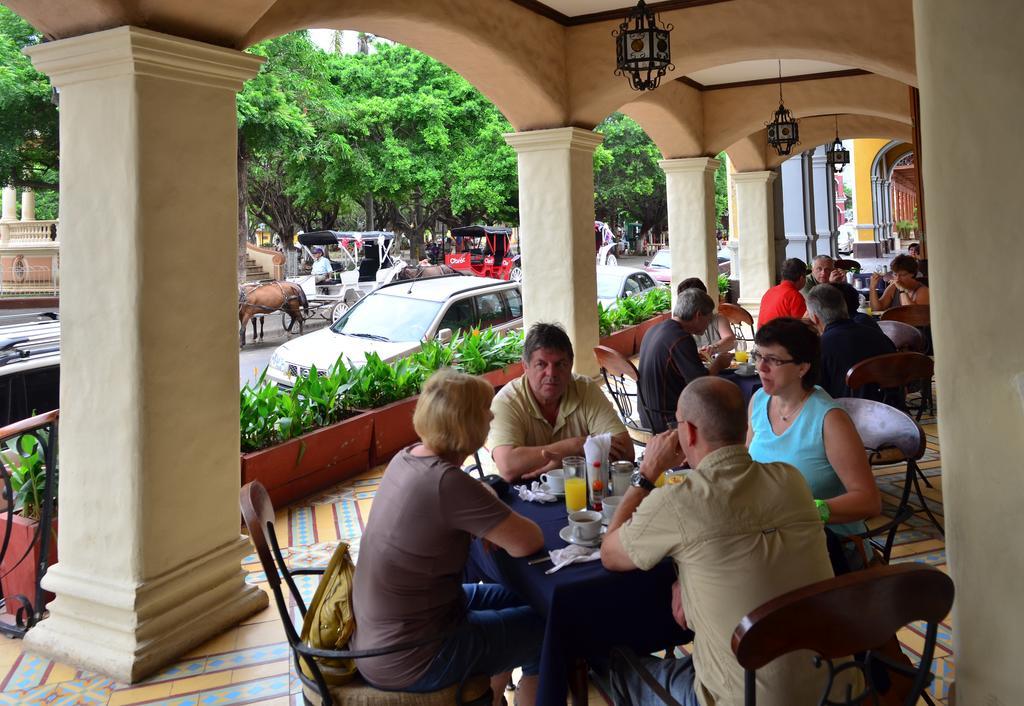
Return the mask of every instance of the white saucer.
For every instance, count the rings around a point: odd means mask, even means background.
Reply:
[[[603,536],[606,531],[606,526],[602,525],[600,533],[597,539],[588,541],[573,539],[571,533],[571,526],[567,526],[561,529],[558,536],[565,542],[575,544],[586,547],[598,547],[601,543]]]
[[[560,497],[564,497],[564,487],[562,491],[556,491],[552,489],[545,483],[540,483],[539,487],[540,491],[546,493]]]
[[[741,377],[752,377],[758,374],[756,369],[748,373],[743,373],[738,368],[733,370],[734,374]]]

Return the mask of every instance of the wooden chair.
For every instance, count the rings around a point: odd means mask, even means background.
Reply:
[[[924,512],[943,535],[944,531],[929,507],[919,484],[919,478],[928,482],[917,464],[926,451],[926,437],[920,426],[906,414],[892,407],[876,401],[851,398],[841,398],[836,401],[849,415],[861,438],[872,467],[902,463],[906,464],[903,492],[891,521],[864,534],[862,538],[870,542],[881,554],[883,562],[888,563],[896,534],[900,525],[916,513]],[[916,491],[921,507],[916,509],[910,503],[911,489]],[[876,537],[886,536],[884,543],[880,543]]]
[[[920,384],[921,394],[921,402],[917,409],[916,420],[920,420],[926,407],[930,404],[930,392],[931,380],[934,374],[934,360],[928,356],[914,352],[899,352],[869,358],[851,367],[847,373],[846,382],[852,391],[869,384],[875,384],[882,388],[899,388],[905,390],[912,384]],[[929,395],[924,394],[927,388]]]
[[[857,571],[794,590],[765,603],[742,618],[732,637],[732,649],[745,673],[745,706],[756,706],[757,690],[756,670],[782,656],[801,649],[816,652],[815,665],[824,669],[827,676],[820,703],[844,705],[879,703],[879,691],[874,682],[874,667],[878,665],[911,678],[913,682],[903,700],[904,706],[913,706],[922,698],[932,703],[925,690],[934,678],[931,669],[939,622],[948,615],[955,597],[953,581],[941,570],[917,562]],[[878,650],[901,628],[915,621],[925,621],[926,627],[919,665],[916,669],[893,661]],[[850,674],[858,672],[864,679],[863,693],[839,695],[832,693]]]
[[[328,687],[315,657],[357,659],[400,652],[439,641],[448,635],[443,633],[424,640],[366,650],[322,650],[309,647],[302,642],[290,615],[289,604],[281,585],[283,579],[291,600],[298,608],[302,618],[306,616],[307,607],[292,577],[299,575],[323,575],[324,568],[314,568],[290,570],[283,559],[274,524],[274,509],[265,488],[258,482],[250,482],[240,489],[240,504],[243,518],[273,594],[292,654],[296,674],[302,682],[304,702],[316,706],[449,706],[461,704],[489,706],[492,696],[488,677],[479,675],[470,677],[463,682],[435,692],[417,693],[377,690],[358,677],[343,686]],[[305,665],[314,677],[308,677],[300,665]]]
[[[639,406],[643,401],[639,388],[639,372],[632,362],[613,349],[605,346],[597,346],[593,349],[605,381],[606,388],[611,396],[621,420],[625,425],[631,438],[637,445],[646,446],[655,431],[639,422]],[[651,414],[668,414],[672,419],[675,412],[667,412],[644,405]]]
[[[908,324],[894,320],[880,320],[878,324],[883,333],[892,341],[898,352],[908,352],[925,353],[925,342],[924,337],[920,330]]]
[[[720,303],[718,313],[726,318],[732,327],[735,336],[737,341],[743,340],[752,343],[754,339],[755,330],[753,317],[748,311],[737,305],[726,303]],[[743,329],[745,324],[746,330]]]
[[[861,263],[855,260],[849,259],[838,259],[834,261],[835,268],[847,271],[855,270],[859,272],[863,270]]]
[[[888,309],[881,314],[881,321],[898,321],[918,328],[925,327],[930,327],[930,309],[929,305],[906,305]]]

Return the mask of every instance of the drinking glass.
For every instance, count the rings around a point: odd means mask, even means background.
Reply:
[[[567,512],[571,513],[580,510],[586,509],[587,495],[586,470],[586,463],[585,458],[577,456],[569,456],[562,459],[565,484],[565,500]]]
[[[749,353],[747,349],[747,342],[742,339],[737,340],[734,354],[734,358],[737,363],[742,364],[748,362],[749,358]]]

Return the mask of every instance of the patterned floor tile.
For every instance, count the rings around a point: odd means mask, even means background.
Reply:
[[[287,675],[279,675],[202,692],[199,696],[196,706],[229,706],[235,704],[243,704],[255,701],[264,700],[280,696],[287,696],[289,692],[289,680]]]

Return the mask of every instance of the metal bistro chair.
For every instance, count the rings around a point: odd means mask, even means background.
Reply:
[[[366,650],[327,650],[311,648],[302,642],[291,618],[288,601],[282,588],[282,578],[302,618],[306,615],[307,607],[292,577],[299,575],[323,575],[324,568],[314,568],[290,570],[285,564],[275,532],[273,506],[265,489],[259,482],[250,482],[240,489],[240,504],[243,518],[273,594],[292,653],[296,674],[302,682],[304,703],[308,706],[445,706],[464,704],[475,706],[489,706],[492,696],[488,677],[479,675],[471,676],[461,683],[435,692],[419,693],[377,690],[357,676],[344,686],[327,686],[316,658],[337,659],[358,659],[400,652],[442,640],[448,635],[441,633],[428,639]],[[302,664],[307,667],[312,679],[303,671]]]
[[[856,390],[866,385],[875,384],[884,390],[898,388],[903,390],[904,398],[909,387],[914,384],[919,385],[921,394],[920,401],[916,409],[916,419],[920,420],[926,407],[930,405],[930,392],[931,380],[934,374],[934,360],[928,356],[914,352],[898,352],[868,358],[853,366],[848,370],[846,378],[847,386],[852,390]],[[908,406],[906,411],[914,411]]]
[[[922,698],[932,703],[925,690],[934,678],[931,669],[939,622],[947,616],[952,605],[955,591],[952,580],[939,569],[921,564],[911,563],[857,571],[794,590],[765,603],[742,618],[732,637],[732,649],[745,673],[745,706],[756,706],[757,670],[781,656],[800,650],[815,651],[814,666],[826,669],[827,678],[819,704],[842,706],[880,703],[880,692],[873,679],[873,666],[883,666],[891,673],[898,673],[913,679],[907,694],[902,694],[904,706],[913,706]],[[926,621],[925,637],[917,669],[895,662],[878,650],[901,628],[915,621]],[[846,678],[859,673],[865,684],[861,693],[834,694]]]
[[[645,447],[654,433],[652,429],[645,426],[639,421],[639,405],[643,402],[639,388],[639,372],[632,362],[611,348],[603,346],[595,346],[594,352],[607,388],[619,413],[620,418],[625,425],[633,442]],[[674,420],[673,414],[647,407],[654,414],[667,414]]]
[[[725,317],[729,322],[732,328],[737,341],[745,341],[752,344],[754,340],[755,330],[753,316],[746,310],[740,306],[727,303],[719,303],[719,314]],[[747,327],[744,331],[744,325]]]
[[[906,414],[892,407],[876,401],[851,398],[840,398],[835,401],[847,411],[863,441],[870,465],[877,466],[905,463],[906,469],[903,491],[892,520],[885,525],[865,533],[863,537],[881,552],[883,560],[888,563],[895,536],[900,525],[913,515],[924,511],[940,532],[944,534],[944,530],[930,510],[919,483],[919,477],[928,482],[917,464],[926,451],[926,437],[920,426]],[[912,488],[916,491],[921,507],[916,509],[909,503]],[[886,538],[883,545],[876,538],[884,534]]]
[[[896,320],[880,320],[878,324],[883,333],[891,340],[898,352],[914,352],[924,354],[926,347],[924,337],[921,331],[913,326]]]
[[[855,260],[849,259],[838,259],[833,263],[837,269],[841,269],[847,271],[855,270],[859,272],[863,270],[861,263]]]

